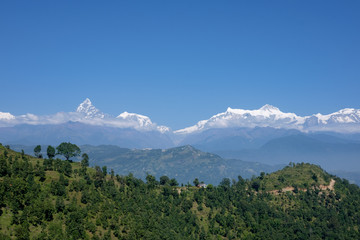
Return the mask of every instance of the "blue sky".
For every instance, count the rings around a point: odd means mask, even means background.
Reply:
[[[95,106],[104,112],[115,115],[125,111],[148,115],[154,122],[178,129],[192,125],[217,113],[225,111],[227,107],[250,109],[256,109],[267,103],[278,107],[285,112],[294,112],[299,115],[308,115],[320,112],[326,114],[347,107],[360,108],[360,1],[105,1],[13,1],[0,2],[0,111],[15,114],[33,113],[39,115],[55,113],[61,111],[73,111],[86,97],[90,98]]]

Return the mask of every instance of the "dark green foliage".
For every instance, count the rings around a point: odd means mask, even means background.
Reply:
[[[21,224],[16,226],[15,229],[15,233],[16,239],[21,240],[29,240],[30,238],[29,222],[25,221]]]
[[[63,163],[63,171],[62,171],[66,176],[70,177],[72,173],[72,166],[70,162],[67,161]]]
[[[62,228],[62,224],[63,223],[54,221],[50,223],[49,222],[48,231],[48,239],[65,239],[65,236]]]
[[[39,145],[37,145],[34,149],[34,155],[39,158],[41,153],[40,154],[41,150],[41,146]]]
[[[65,196],[66,192],[66,190],[65,186],[60,183],[56,181],[52,181],[50,186],[51,188],[51,193],[56,196]]]
[[[171,182],[170,181],[169,177],[165,176],[161,176],[160,179],[160,185],[167,185]]]
[[[125,176],[105,176],[106,171],[98,166],[94,169],[86,168],[85,174],[74,174],[74,171],[67,171],[65,166],[70,164],[71,169],[83,169],[82,164],[59,160],[45,163],[46,159],[40,159],[24,156],[7,149],[7,156],[4,155],[5,148],[0,146],[0,163],[5,169],[0,177],[0,239],[207,239],[211,240],[220,239],[360,239],[359,227],[360,223],[360,192],[359,187],[322,171],[318,166],[302,164],[288,166],[284,170],[268,175],[263,174],[250,180],[246,180],[239,176],[237,181],[224,178],[218,186],[208,185],[206,189],[189,186],[185,187],[176,187],[177,181],[166,176],[161,176],[159,183],[153,175],[148,174],[145,182],[129,174]],[[320,190],[320,184],[326,184],[335,179],[335,190]],[[294,187],[293,191],[279,193],[271,191],[284,187]],[[38,170],[43,168],[46,178],[42,181]],[[305,192],[304,184],[308,186]]]
[[[154,188],[158,183],[156,180],[155,176],[148,174],[146,177],[147,184],[149,188]]]
[[[225,178],[220,182],[220,186],[221,186],[227,189],[231,187],[230,186],[231,182],[229,178]]]
[[[66,231],[67,239],[75,239],[73,240],[80,239],[84,239],[86,236],[84,222],[84,217],[86,216],[84,212],[80,210],[77,210],[73,212],[69,213],[66,219]]]
[[[197,178],[195,178],[193,182],[194,186],[198,186],[200,183],[199,179]]]
[[[175,178],[171,178],[173,179],[170,179],[169,184],[171,186],[178,186],[179,185],[176,179]]]
[[[260,181],[258,180],[254,180],[251,185],[252,188],[256,191],[258,191],[260,187]]]
[[[100,168],[99,166],[95,166],[95,170],[94,183],[95,187],[98,188],[103,186],[104,176],[103,172]]]
[[[43,164],[44,170],[53,170],[53,164],[54,160],[50,158],[48,159],[44,159]]]
[[[50,145],[47,147],[47,155],[49,159],[53,159],[54,158],[56,153],[55,148]]]
[[[62,155],[68,160],[72,157],[79,156],[81,152],[79,147],[76,145],[69,142],[68,143],[64,142],[63,142],[56,148],[57,151],[57,155]]]
[[[65,205],[64,201],[62,197],[58,197],[57,196],[55,205],[55,209],[57,212],[61,212],[64,211],[65,207]]]
[[[104,176],[107,175],[107,168],[108,167],[104,166],[103,165],[102,170]]]
[[[88,167],[89,165],[89,158],[88,154],[84,153],[82,155],[81,166],[84,167]]]
[[[11,171],[7,163],[6,158],[4,155],[1,155],[0,158],[0,177],[2,177],[8,175],[10,172]]]

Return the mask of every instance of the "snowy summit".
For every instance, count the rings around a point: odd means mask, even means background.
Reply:
[[[0,112],[0,120],[11,120],[16,119],[14,118],[16,117],[11,114],[7,112]]]
[[[139,126],[144,127],[148,127],[152,125],[154,125],[153,124],[149,117],[142,115],[134,113],[123,112],[118,116],[115,118],[120,119],[121,119],[138,123]]]
[[[104,118],[105,116],[105,114],[103,113],[98,109],[94,106],[92,104],[89,98],[86,98],[78,107],[76,111],[76,112],[85,114],[85,118],[91,119],[92,118]]]
[[[187,128],[176,131],[175,133],[186,134],[205,130],[211,128],[245,127],[273,127],[277,128],[281,127],[286,128],[299,128],[298,124],[303,122],[304,118],[300,117],[293,113],[285,113],[281,112],[278,108],[268,104],[267,104],[262,107],[255,110],[233,109],[229,107],[226,112],[220,113],[213,116],[209,119],[200,121],[195,125]]]

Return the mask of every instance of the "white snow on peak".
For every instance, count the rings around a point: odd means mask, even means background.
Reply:
[[[119,122],[126,123],[127,125],[132,127],[138,130],[143,130],[148,131],[146,130],[154,131],[152,130],[158,131],[162,133],[168,133],[172,130],[169,127],[165,126],[158,126],[154,123],[151,120],[148,116],[146,116],[134,113],[130,113],[125,111],[116,117],[116,120]]]
[[[248,128],[261,127],[267,127],[291,129],[297,129],[301,131],[313,131],[360,132],[360,109],[349,108],[345,108],[331,114],[323,115],[319,113],[304,117],[298,116],[294,113],[289,113],[283,112],[277,107],[267,104],[258,109],[251,110],[239,109],[235,109],[228,107],[226,111],[215,115],[208,119],[200,121],[193,126],[178,130],[173,132],[171,129],[165,126],[159,126],[151,121],[150,117],[134,113],[124,112],[117,116],[116,118],[103,113],[92,104],[88,97],[78,107],[76,112],[60,112],[55,114],[39,116],[29,113],[23,115],[15,116],[7,112],[0,112],[0,127],[7,127],[22,124],[40,125],[45,124],[61,124],[69,121],[101,126],[120,128],[133,128],[140,131],[157,131],[163,133],[173,133],[182,135],[200,132],[212,128],[225,128],[244,127]]]
[[[349,108],[345,108],[333,113],[325,115],[320,114],[320,113],[307,117],[306,116],[307,120],[306,122],[308,126],[312,126],[321,124],[325,125],[332,124],[337,124],[356,123],[360,123],[360,109]]]
[[[118,128],[133,128],[140,131],[158,131],[162,133],[168,133],[172,130],[165,126],[159,126],[151,121],[149,117],[143,115],[125,112],[121,114],[116,118],[102,112],[94,106],[89,98],[87,98],[77,107],[76,112],[62,112],[50,115],[44,115],[40,116],[29,113],[23,115],[15,116],[11,115],[10,113],[0,112],[0,127],[7,127],[22,124],[38,125],[51,124],[62,124],[70,121],[73,122],[80,122],[85,124]]]
[[[293,113],[283,113],[277,108],[271,105],[266,104],[262,107],[258,109],[252,110],[237,109],[233,109],[229,107],[226,112],[220,113],[215,115],[209,119],[200,121],[195,125],[187,128],[175,131],[175,133],[186,134],[205,130],[211,128],[243,127],[273,127],[278,128],[282,127],[287,128],[301,128],[300,124],[304,122],[304,118],[300,117]]]
[[[359,113],[359,110],[357,110],[353,108],[344,108],[346,109],[342,109],[337,112],[334,113],[345,114],[350,114]]]
[[[271,105],[270,105],[267,104],[262,107],[258,109],[254,110],[234,109],[233,109],[229,107],[225,113],[230,113],[241,115],[245,114],[249,114],[253,116],[259,116],[266,117],[277,116],[277,118],[297,118],[296,114],[292,113],[284,113],[279,110],[280,109]],[[223,113],[217,114],[220,115],[225,114]]]
[[[15,119],[15,116],[11,114],[8,112],[0,112],[0,120],[11,120]]]
[[[260,110],[272,112],[280,112],[279,108],[273,106],[268,104],[266,104],[259,109]]]
[[[330,114],[324,115],[319,113],[304,117],[298,116],[294,113],[284,113],[278,108],[267,104],[262,107],[254,110],[234,109],[229,107],[226,112],[217,114],[207,120],[199,121],[196,125],[175,131],[174,133],[181,134],[189,134],[206,130],[212,128],[250,127],[248,128],[259,127],[288,128],[304,131],[324,131],[347,132],[360,132],[360,109],[346,108]]]
[[[76,112],[85,114],[85,118],[89,119],[92,118],[104,118],[105,116],[105,114],[103,113],[93,105],[92,104],[89,98],[86,98],[78,107],[76,111]]]
[[[188,134],[201,131],[204,130],[205,130],[206,122],[207,124],[208,120],[202,120],[200,121],[195,125],[182,129],[174,131],[175,134]]]
[[[121,113],[120,115],[115,118],[120,119],[127,120],[129,121],[136,122],[138,123],[140,127],[145,127],[152,126],[153,124],[149,117],[142,115],[134,113],[129,113],[125,111],[126,112]]]
[[[162,133],[167,133],[171,131],[172,130],[168,127],[164,126],[157,126],[157,130],[161,132]]]

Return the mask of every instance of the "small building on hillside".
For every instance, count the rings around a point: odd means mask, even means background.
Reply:
[[[197,187],[202,188],[207,188],[207,185],[205,183],[201,183],[197,185]]]

